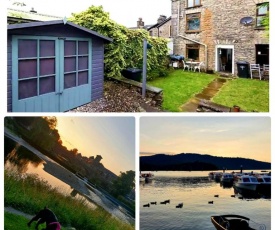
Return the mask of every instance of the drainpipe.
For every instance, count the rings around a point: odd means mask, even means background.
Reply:
[[[178,24],[177,29],[177,36],[179,34],[179,30],[180,20],[180,16],[179,18],[180,14],[179,16],[180,12],[180,0],[178,2],[178,12],[177,17],[178,15],[178,21],[177,26]]]
[[[181,35],[179,34],[179,30],[180,14],[179,16],[180,10],[180,0],[178,0],[178,13],[177,18],[178,16],[177,20],[178,18],[177,31],[177,36],[175,37],[180,37],[187,40],[191,41],[197,44],[203,45],[205,48],[205,61],[206,69],[208,69],[208,65],[207,50],[207,45],[203,43],[197,41],[187,37],[183,35]]]

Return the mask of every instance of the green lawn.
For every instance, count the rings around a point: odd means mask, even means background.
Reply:
[[[162,108],[167,111],[174,112],[179,112],[181,106],[198,93],[218,76],[214,74],[197,73],[179,70],[175,70],[170,72],[168,76],[163,78],[159,78],[148,82],[148,85],[154,86],[163,89],[163,101]],[[260,81],[255,79],[251,80],[252,79],[236,78],[228,81],[221,89],[211,100],[216,103],[230,107],[236,105],[240,106],[242,110],[248,111],[269,112],[269,81]]]
[[[253,80],[249,79],[239,78],[227,82],[223,87],[221,91],[212,99],[213,102],[227,106],[231,107],[237,104],[242,110],[250,112],[254,111],[259,112],[269,112],[269,81],[262,81],[254,79]]]
[[[180,70],[175,70],[170,73],[169,76],[161,78],[148,82],[148,85],[154,86],[163,89],[163,102],[162,109],[173,112],[179,112],[180,108],[179,107],[188,101],[192,97],[196,94],[202,91],[203,88],[214,79],[216,78],[216,75],[205,74],[196,72],[197,73]]]

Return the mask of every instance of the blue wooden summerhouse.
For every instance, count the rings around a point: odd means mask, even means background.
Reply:
[[[90,102],[103,96],[104,66],[104,44],[112,42],[112,39],[99,34],[96,32],[77,25],[73,23],[60,20],[55,21],[39,22],[34,22],[8,25],[8,90],[7,94],[8,112],[64,112]]]

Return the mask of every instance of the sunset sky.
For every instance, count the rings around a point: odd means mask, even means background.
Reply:
[[[267,117],[207,117],[141,117],[140,122],[140,155],[151,155],[157,153],[177,154],[182,153],[194,153],[207,154],[215,156],[232,157],[240,157],[254,159],[267,162],[271,162],[271,119]]]
[[[119,176],[120,172],[125,172],[129,170],[135,170],[135,121],[134,117],[66,117],[58,117],[57,115],[58,123],[57,128],[58,130],[64,145],[69,149],[77,148],[79,153],[86,157],[100,155],[104,158],[100,162],[107,168]]]

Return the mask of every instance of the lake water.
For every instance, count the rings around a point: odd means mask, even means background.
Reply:
[[[260,224],[265,224],[267,230],[271,229],[271,198],[245,198],[240,194],[235,192],[233,187],[224,187],[214,181],[208,180],[208,171],[198,172],[154,172],[155,178],[152,182],[146,183],[140,182],[140,230],[150,230],[154,229],[163,230],[173,229],[174,230],[190,230],[215,229],[210,219],[212,215],[232,214],[243,215]],[[151,202],[157,202],[157,205],[150,205],[150,207],[144,207],[142,206]],[[170,204],[160,204],[160,202],[170,199]],[[180,203],[184,203],[182,208],[175,208]],[[209,204],[208,201],[213,201],[213,204]],[[219,194],[219,198],[214,196]]]

